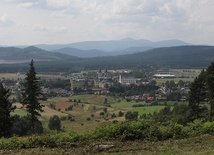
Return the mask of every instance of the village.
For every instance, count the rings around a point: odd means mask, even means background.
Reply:
[[[154,74],[149,77],[144,81],[140,78],[137,78],[132,75],[132,70],[117,70],[119,71],[103,69],[105,70],[100,69],[96,71],[84,71],[67,76],[66,79],[62,80],[57,79],[53,82],[59,83],[51,86],[43,83],[48,83],[48,80],[54,80],[52,79],[41,80],[41,87],[42,95],[39,97],[42,99],[46,99],[54,97],[65,97],[82,94],[107,95],[118,97],[122,97],[130,101],[145,101],[145,105],[154,101],[186,101],[189,88],[190,82],[181,80],[175,82],[176,76],[171,74]],[[13,100],[20,101],[21,99],[21,85],[23,80],[22,78],[12,79],[7,79],[2,79],[3,83],[10,91],[13,96]],[[118,94],[114,87],[120,87],[120,89],[126,89],[125,91],[121,90]],[[158,79],[165,80],[165,82],[159,83],[157,81]],[[150,89],[149,86],[157,86]],[[138,91],[134,91],[135,87],[137,87]],[[60,82],[65,84],[61,86]],[[148,90],[142,90],[146,88]]]

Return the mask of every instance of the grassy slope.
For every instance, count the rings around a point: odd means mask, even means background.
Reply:
[[[136,107],[131,110],[132,111],[137,111],[139,115],[148,114],[153,114],[154,112],[158,112],[166,106],[148,106],[146,107]]]
[[[117,117],[112,119],[111,116],[114,112],[117,116],[120,110],[121,111],[125,113],[125,112],[130,111],[138,111],[139,115],[145,114],[152,113],[159,110],[165,106],[155,106],[139,107],[133,108],[132,106],[135,104],[145,103],[143,102],[128,102],[125,100],[121,100],[119,103],[118,100],[111,97],[108,97],[100,95],[76,95],[78,96],[52,98],[42,102],[45,106],[43,109],[44,111],[39,119],[43,124],[46,129],[48,126],[48,121],[50,117],[54,115],[58,115],[59,117],[71,115],[75,118],[75,121],[66,120],[61,122],[64,130],[69,131],[74,130],[72,131],[84,132],[88,131],[104,123],[111,123],[115,120],[120,121],[125,121],[125,117]],[[20,107],[22,106],[18,103],[16,103],[17,108],[13,114],[18,114],[22,116],[26,115],[27,113],[25,109]],[[111,107],[107,107],[103,104],[106,97],[108,101],[108,104],[112,106]],[[69,102],[69,99],[73,99],[72,100],[76,99],[76,101],[80,100],[81,102],[82,103],[75,104],[75,102]],[[104,108],[107,108],[107,114],[106,112],[104,116],[99,115],[101,111],[102,113]],[[55,104],[56,108],[56,110],[52,109],[49,107],[50,103]],[[71,111],[66,111],[66,109],[71,105],[73,105],[73,110]],[[87,118],[90,118],[90,121],[87,121]],[[93,113],[93,117],[91,116]],[[95,109],[93,108],[96,107]]]
[[[60,98],[54,98],[50,99],[45,103],[46,105],[50,103],[55,103],[56,107],[56,109],[61,109],[62,114],[70,114],[75,117],[75,121],[70,122],[72,121],[67,120],[62,122],[62,127],[63,125],[64,129],[68,131],[73,130],[80,132],[83,132],[88,131],[103,123],[110,123],[114,120],[120,121],[124,121],[126,119],[123,117],[117,117],[113,119],[112,120],[111,116],[114,112],[117,116],[119,111],[125,112],[130,111],[138,111],[139,115],[145,114],[152,113],[159,110],[165,106],[152,106],[135,108],[131,107],[135,104],[143,103],[145,102],[128,102],[125,100],[121,100],[119,103],[118,100],[111,97],[108,97],[100,95],[76,95],[76,96]],[[72,99],[72,101],[76,100],[76,101],[80,100],[82,102],[77,104],[79,105],[74,106],[72,111],[65,111],[65,108],[69,106],[69,105],[73,105],[76,103],[72,102],[68,102],[69,99]],[[102,112],[104,108],[107,108],[107,112],[104,117],[100,116],[100,112]],[[112,106],[111,107],[107,107],[103,104],[106,97],[108,101],[108,104]],[[90,121],[85,120],[90,117]],[[95,115],[93,116],[95,117],[91,117],[91,114]],[[97,107],[94,110],[93,107]]]
[[[142,155],[140,154],[147,155],[169,155],[173,154],[178,155],[191,155],[214,154],[214,136],[204,135],[202,136],[193,138],[177,140],[173,140],[153,142],[138,141],[120,142],[115,141],[113,142],[107,142],[110,144],[114,145],[114,147],[107,149],[102,150],[97,148],[97,145],[93,144],[91,144],[79,145],[75,147],[55,148],[38,148],[28,149],[14,150],[16,151],[10,150],[0,150],[1,155],[2,154],[14,155],[23,154],[21,155],[30,154],[34,154],[41,155],[46,154],[50,155],[63,154],[73,155],[88,154],[111,155]],[[97,142],[98,145],[101,142]]]

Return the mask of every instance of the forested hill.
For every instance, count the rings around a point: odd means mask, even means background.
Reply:
[[[179,46],[175,47],[168,47],[152,49],[150,50],[133,54],[118,56],[99,57],[89,58],[79,58],[59,53],[48,52],[34,47],[30,47],[23,49],[16,48],[12,47],[4,48],[0,48],[0,60],[14,60],[29,59],[40,60],[40,63],[34,63],[39,72],[68,72],[85,70],[92,69],[108,68],[109,69],[130,68],[141,69],[145,67],[149,67],[153,65],[161,67],[167,67],[174,68],[172,67],[183,68],[193,67],[198,68],[206,68],[210,63],[214,61],[214,46]],[[10,72],[25,71],[27,64],[11,65],[1,64],[0,67],[1,72],[5,71]],[[48,59],[50,61],[44,61]],[[24,62],[30,62],[29,60]]]
[[[33,59],[39,61],[45,61],[56,60],[73,59],[77,57],[69,56],[64,54],[58,53],[49,52],[35,47],[34,46],[30,46],[25,48],[24,48],[8,47],[0,47],[0,60],[13,60],[14,62],[17,61],[22,61],[29,60]]]
[[[152,49],[145,52],[141,52],[133,54],[111,57],[105,57],[89,59],[88,58],[88,64],[92,64],[89,62],[93,62],[95,64],[107,64],[116,65],[114,66],[120,65],[124,67],[133,66],[137,66],[135,65],[141,66],[144,64],[149,64],[166,65],[171,66],[169,65],[180,66],[201,67],[205,67],[209,65],[211,61],[214,61],[214,46],[179,46],[175,47],[168,47]]]
[[[183,62],[188,63],[188,62],[192,63],[197,62],[209,62],[214,61],[214,46],[179,46],[175,47],[169,47],[152,49],[145,52],[137,53],[129,55],[124,56],[124,59],[128,59],[127,58],[137,61],[155,62],[160,63],[164,62],[169,63],[176,63]]]

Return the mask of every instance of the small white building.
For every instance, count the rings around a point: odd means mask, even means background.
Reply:
[[[175,78],[175,75],[169,74],[156,74],[152,76],[155,78]]]

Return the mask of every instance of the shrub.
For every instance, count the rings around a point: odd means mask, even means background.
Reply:
[[[133,120],[138,118],[138,112],[134,112],[128,111],[125,115],[125,119],[128,120]]]
[[[104,108],[103,110],[106,114],[108,110],[107,109],[107,108]]]
[[[116,114],[114,112],[111,116],[111,118],[116,118]]]
[[[160,129],[161,135],[161,140],[167,140],[173,138],[173,132],[171,132],[170,127],[171,126],[165,126],[161,125],[159,129]]]
[[[135,104],[131,107],[144,107],[146,105],[142,104]]]
[[[203,127],[204,125],[202,121],[200,120],[195,120],[195,121],[188,124],[187,123],[186,129],[188,133],[189,136],[191,137],[200,135],[204,132],[203,129],[204,131]]]
[[[214,122],[208,122],[204,123],[203,129],[204,131],[204,133],[213,135],[214,133]]]
[[[100,112],[100,116],[101,114],[102,116],[106,114],[104,112]]]
[[[187,138],[188,136],[189,135],[185,132],[184,127],[183,125],[175,123],[176,124],[171,125],[171,130],[169,131],[173,134],[173,138],[176,139],[183,138]]]
[[[61,130],[61,123],[60,118],[56,115],[52,116],[54,117],[50,117],[48,127],[50,130],[57,130],[57,131]]]
[[[114,125],[115,124],[119,122],[117,120],[113,120]]]
[[[119,117],[121,117],[125,114],[123,112],[119,111],[118,116]]]
[[[75,120],[74,116],[70,115],[68,116],[68,120],[72,121],[76,121]]]
[[[72,111],[73,109],[73,105],[70,105],[67,109],[67,111]]]

